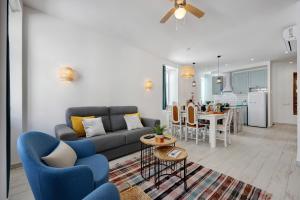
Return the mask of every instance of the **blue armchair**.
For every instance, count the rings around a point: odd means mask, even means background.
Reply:
[[[119,192],[114,184],[110,183],[106,183],[99,187],[90,194],[83,199],[84,200],[120,200],[120,197]]]
[[[39,132],[30,132],[24,134],[19,137],[17,146],[20,157],[34,195],[36,200],[72,200],[81,200],[97,188],[103,192],[102,195],[106,193],[100,188],[102,184],[103,188],[112,187],[103,185],[108,182],[109,167],[107,159],[103,155],[97,154],[93,143],[87,140],[65,142],[73,148],[77,155],[77,159],[75,166],[66,168],[54,168],[48,166],[41,161],[41,157],[45,156],[54,150],[59,143],[59,140],[47,134]],[[112,191],[109,189],[108,193]]]

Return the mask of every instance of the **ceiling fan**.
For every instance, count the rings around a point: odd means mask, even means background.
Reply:
[[[188,12],[192,14],[198,18],[201,18],[205,13],[199,9],[192,5],[186,3],[186,0],[171,0],[169,1],[174,1],[175,6],[173,7],[175,8],[170,9],[165,16],[161,19],[160,23],[165,23],[174,13],[175,18],[180,20],[184,18],[187,12]]]

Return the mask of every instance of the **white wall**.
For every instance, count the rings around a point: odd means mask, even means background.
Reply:
[[[274,123],[278,123],[295,124],[297,123],[297,116],[293,115],[293,72],[297,72],[297,65],[295,60],[293,64],[289,64],[289,61],[282,61],[280,62],[272,62],[271,71],[271,78],[272,76],[271,82],[272,88],[271,92],[272,94],[271,98],[272,104],[272,119]]]
[[[25,7],[24,12],[24,64],[27,68],[27,130],[38,130],[53,134],[53,129],[56,124],[65,122],[64,116],[66,108],[74,106],[137,105],[143,116],[165,119],[162,109],[162,65],[165,64],[173,65],[142,50],[129,45],[125,42],[118,39],[109,37],[80,26],[74,25],[32,9]],[[78,80],[65,86],[57,77],[57,70],[61,64],[71,64],[80,76]],[[144,91],[144,80],[150,79],[154,82],[154,87],[152,91],[148,92]]]
[[[7,31],[6,33],[7,7],[7,1],[0,1],[0,30],[1,28],[0,35],[0,200],[2,200],[6,199],[6,144],[6,37]]]

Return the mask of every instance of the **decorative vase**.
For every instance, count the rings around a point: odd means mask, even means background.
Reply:
[[[163,143],[164,141],[164,135],[156,135],[155,138],[156,142],[159,143]]]

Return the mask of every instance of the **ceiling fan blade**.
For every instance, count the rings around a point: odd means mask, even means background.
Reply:
[[[161,19],[160,23],[165,23],[174,13],[176,9],[177,8],[173,8],[169,10],[165,16]]]
[[[185,7],[186,10],[195,16],[199,18],[202,18],[200,17],[204,16],[205,13],[199,9],[190,4],[186,4]]]

